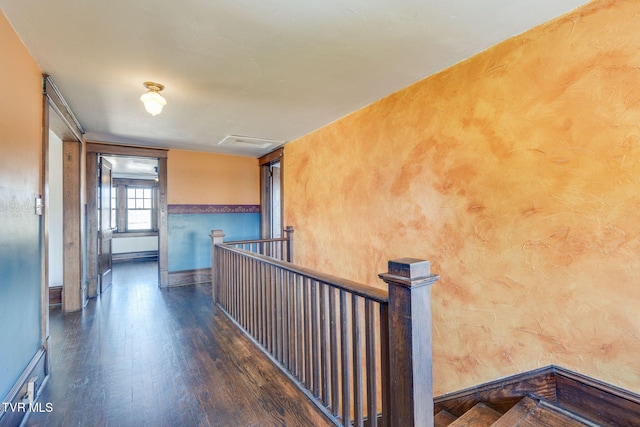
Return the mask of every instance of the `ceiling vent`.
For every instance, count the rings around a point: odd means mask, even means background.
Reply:
[[[233,135],[229,135],[220,141],[217,145],[224,146],[229,146],[249,148],[263,149],[277,146],[282,145],[284,141],[260,138],[241,136]]]

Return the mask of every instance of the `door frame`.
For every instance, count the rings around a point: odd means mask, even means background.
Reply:
[[[46,346],[49,336],[49,268],[48,261],[49,245],[48,238],[49,218],[48,214],[49,206],[49,130],[53,131],[63,142],[63,272],[62,311],[67,312],[82,310],[84,303],[82,280],[82,257],[84,230],[81,219],[83,196],[83,189],[81,179],[81,164],[82,146],[84,130],[70,108],[50,76],[43,73],[42,180],[42,195],[44,207],[42,221],[42,307],[43,341]]]
[[[271,187],[272,183],[271,176],[271,169],[273,164],[279,163],[280,169],[280,205],[275,207],[280,210],[280,216],[282,221],[284,210],[284,148],[281,147],[259,158],[260,176],[261,206],[261,222],[260,226],[261,232],[261,238],[266,239],[273,238],[272,231],[272,214],[274,206],[272,202]]]
[[[146,157],[158,159],[158,207],[157,211],[158,239],[158,281],[160,288],[169,286],[168,265],[168,235],[167,168],[168,150],[164,149],[133,146],[87,141],[86,146],[86,159],[87,219],[88,246],[87,251],[87,270],[88,292],[89,297],[95,297],[98,293],[98,238],[99,220],[97,200],[98,192],[98,156],[103,155],[110,155],[134,157]]]

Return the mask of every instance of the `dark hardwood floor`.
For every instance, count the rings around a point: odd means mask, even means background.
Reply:
[[[160,290],[157,286],[157,264],[152,262],[134,264],[117,264],[114,268],[114,284],[104,295],[91,301],[83,312],[62,315],[59,308],[51,308],[50,318],[51,376],[38,400],[43,405],[52,403],[52,413],[32,413],[24,424],[28,426],[315,426],[332,425],[298,389],[222,315],[212,308],[210,285],[200,285]]]

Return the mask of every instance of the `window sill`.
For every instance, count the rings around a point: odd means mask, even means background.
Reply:
[[[129,231],[127,232],[114,232],[112,236],[113,238],[126,237],[141,237],[154,236],[158,236],[158,231]]]

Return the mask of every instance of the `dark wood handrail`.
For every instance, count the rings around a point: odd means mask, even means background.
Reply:
[[[247,240],[229,241],[225,241],[224,244],[230,246],[245,244],[267,243],[276,242],[283,242],[288,241],[288,237],[281,237],[283,238],[265,239]]]

